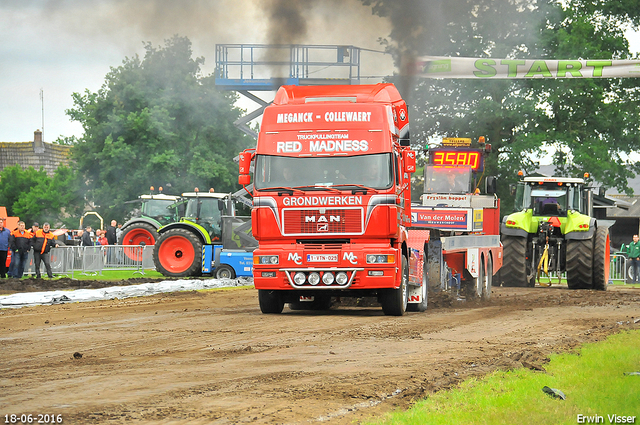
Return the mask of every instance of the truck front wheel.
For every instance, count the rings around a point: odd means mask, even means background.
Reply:
[[[384,314],[396,316],[402,316],[406,312],[408,303],[408,289],[409,269],[407,257],[403,255],[402,260],[402,275],[400,287],[396,289],[387,289],[381,294],[381,298],[380,300]]]
[[[262,314],[280,314],[283,310],[284,306],[284,302],[281,294],[277,291],[263,290],[259,290],[258,293],[259,303]]]
[[[175,277],[198,276],[201,274],[201,262],[202,244],[198,237],[192,232],[186,229],[182,229],[178,228],[169,230],[161,235],[157,240],[153,255],[154,263],[158,271],[166,276]]]

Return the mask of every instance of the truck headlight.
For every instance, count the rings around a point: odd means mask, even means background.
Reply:
[[[323,275],[322,280],[325,285],[331,285],[334,281],[335,279],[333,273],[329,272],[325,272]]]
[[[272,265],[279,264],[279,256],[277,255],[264,255],[262,256],[255,256],[254,259],[254,264],[268,265]]]
[[[341,285],[345,285],[348,281],[348,277],[346,273],[344,272],[338,272],[335,279],[337,284]]]
[[[306,278],[305,274],[301,272],[297,272],[294,276],[293,281],[294,279],[294,283],[298,285],[302,285],[305,283],[306,279]]]
[[[391,264],[395,263],[395,256],[393,255],[370,254],[369,254],[367,254],[366,259],[367,263],[370,264]]]
[[[320,281],[320,276],[317,272],[314,272],[310,273],[308,278],[309,284],[313,285],[313,286],[317,285]]]

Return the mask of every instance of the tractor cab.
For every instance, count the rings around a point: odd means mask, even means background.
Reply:
[[[164,225],[178,220],[182,213],[179,208],[176,208],[176,203],[180,198],[177,196],[158,194],[153,194],[151,195],[141,195],[140,200],[142,201],[141,216],[151,218],[157,221],[162,225]]]
[[[540,217],[567,217],[568,210],[584,214],[588,214],[588,205],[590,204],[587,191],[584,190],[584,180],[579,178],[541,177],[526,177],[523,181],[519,182],[515,191],[515,210],[519,211],[532,210],[533,216]]]
[[[204,193],[196,191],[182,194],[185,202],[185,213],[183,217],[183,221],[190,221],[203,227],[209,235],[212,241],[220,241],[222,238],[222,216],[233,216],[235,212],[235,207],[234,202],[230,200],[228,194],[210,192]]]

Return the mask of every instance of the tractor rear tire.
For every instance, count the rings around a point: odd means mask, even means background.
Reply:
[[[137,246],[143,243],[147,246],[153,246],[158,238],[157,229],[148,223],[141,222],[139,223],[134,223],[124,228],[118,242],[119,245],[133,245]]]
[[[527,245],[528,240],[526,237],[504,236],[502,240],[503,246],[503,265],[500,271],[500,277],[502,286],[509,287],[523,287],[535,285],[535,274],[529,282],[527,279],[528,272]]]
[[[384,314],[386,315],[399,316],[403,316],[407,310],[408,300],[408,291],[409,267],[407,258],[404,254],[402,257],[402,274],[400,287],[396,289],[385,289],[381,295],[380,300]]]
[[[596,229],[595,238],[593,268],[593,289],[605,291],[608,285],[610,270],[610,242],[609,229],[606,227],[600,227]]]
[[[202,243],[198,237],[192,232],[186,229],[182,229],[178,228],[169,230],[161,235],[158,239],[153,254],[153,258],[156,270],[166,276],[175,277],[200,276],[202,271],[202,266],[201,262],[202,254]]]
[[[593,238],[584,240],[567,240],[566,257],[566,272],[567,282],[569,289],[591,289],[593,285],[593,270],[594,242]]]

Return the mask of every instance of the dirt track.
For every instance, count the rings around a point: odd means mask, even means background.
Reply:
[[[606,292],[576,291],[560,288],[495,288],[491,303],[446,306],[448,299],[435,300],[427,313],[410,313],[402,317],[385,317],[379,307],[338,306],[327,312],[290,311],[287,307],[282,315],[261,315],[255,289],[176,293],[140,298],[66,305],[44,306],[0,311],[0,414],[62,414],[65,423],[275,423],[297,424],[316,423],[345,424],[361,421],[394,408],[407,408],[413,400],[477,374],[522,366],[542,369],[549,353],[569,350],[585,342],[596,341],[622,329],[640,329],[640,291],[616,286]]]

